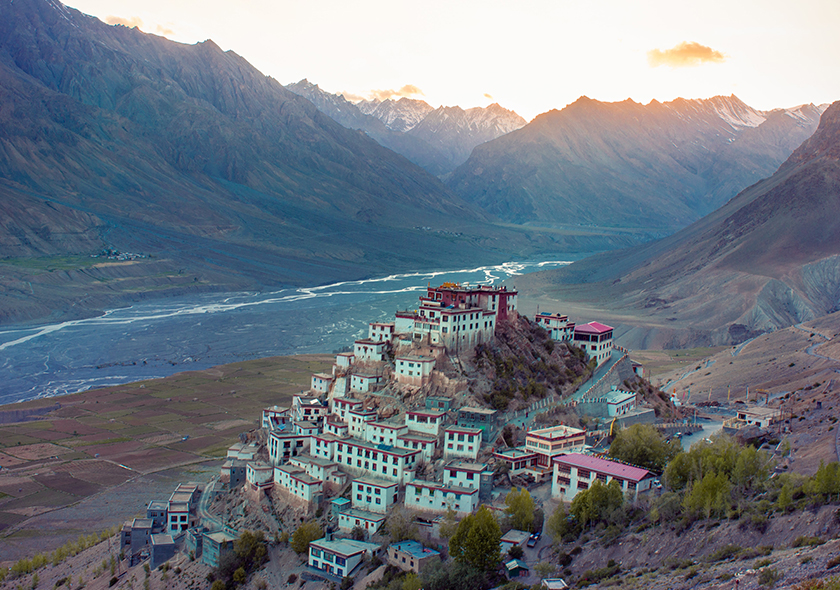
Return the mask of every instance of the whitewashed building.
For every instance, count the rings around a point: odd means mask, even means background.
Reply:
[[[311,391],[317,394],[329,394],[330,387],[334,380],[333,375],[324,373],[314,373],[311,378]]]
[[[541,312],[536,314],[535,318],[535,322],[549,332],[550,339],[557,341],[572,341],[574,337],[575,323],[568,321],[568,316],[557,313]]]
[[[441,427],[445,422],[447,411],[427,409],[417,409],[415,410],[408,410],[405,415],[405,423],[410,431],[420,432],[437,436],[439,435]]]
[[[457,426],[449,426],[444,429],[444,458],[461,457],[475,460],[477,459],[482,437],[482,430],[477,428],[469,428]]]
[[[403,484],[413,479],[420,451],[399,448],[386,445],[377,445],[356,439],[336,440],[335,447],[335,460],[343,470],[360,477],[371,477],[385,479]]]
[[[455,460],[447,463],[444,468],[443,473],[443,481],[444,485],[452,487],[458,487],[481,490],[483,488],[487,488],[492,485],[493,471],[488,468],[487,464],[481,463],[477,463]]]
[[[354,341],[354,348],[355,362],[382,362],[387,360],[387,351],[389,346],[389,342],[365,339]]]
[[[273,465],[279,465],[288,462],[290,457],[309,452],[311,437],[307,435],[300,435],[293,432],[286,433],[275,431],[269,432],[268,445],[268,449],[270,460]]]
[[[261,462],[248,462],[246,470],[246,482],[252,492],[266,492],[272,488],[274,483],[273,478],[273,466]]]
[[[372,421],[366,423],[366,427],[364,439],[375,444],[383,444],[395,446],[398,445],[398,437],[408,432],[408,428],[403,424],[398,424],[387,422]]]
[[[397,445],[403,448],[419,450],[423,459],[430,462],[433,458],[438,442],[438,437],[434,435],[409,431],[399,436]]]
[[[350,539],[330,540],[323,538],[310,543],[308,565],[313,568],[322,570],[341,579],[346,576],[351,576],[366,556],[373,556],[380,549],[379,545]]]
[[[334,366],[334,372],[341,373],[345,372],[351,368],[355,361],[355,354],[348,352],[343,352],[336,355]]]
[[[385,522],[386,518],[384,514],[367,511],[352,508],[341,511],[338,516],[338,528],[343,532],[350,533],[356,526],[364,529],[367,534],[371,535],[377,532]]]
[[[623,493],[628,494],[635,498],[640,492],[650,489],[654,477],[652,473],[644,469],[592,456],[574,453],[559,456],[553,458],[552,497],[565,502],[571,502],[580,491],[588,489],[594,482],[599,480],[606,485],[613,480],[617,480]]]
[[[415,386],[423,386],[430,382],[432,373],[435,366],[436,359],[432,357],[418,356],[400,356],[396,358],[395,371],[397,382]]]
[[[378,420],[378,412],[375,410],[365,410],[361,407],[347,411],[347,420],[350,436],[359,439],[365,439],[367,428],[367,423]]]
[[[384,322],[373,322],[369,324],[369,329],[368,340],[382,342],[392,340],[395,334],[395,323],[393,322],[388,323]]]
[[[537,454],[536,470],[552,470],[552,458],[566,453],[578,452],[582,450],[585,444],[585,430],[562,425],[529,431],[526,435],[525,451]]]
[[[274,477],[275,487],[287,493],[292,497],[297,499],[305,505],[319,502],[323,491],[323,482],[307,474],[303,468],[295,465],[283,465],[274,468]]]
[[[586,352],[587,356],[591,359],[596,359],[597,365],[601,364],[610,358],[613,345],[613,328],[598,322],[591,322],[587,324],[577,325],[574,330],[574,345],[579,347]]]
[[[352,481],[351,492],[351,497],[352,507],[357,509],[379,513],[385,513],[390,506],[394,504],[397,500],[399,486],[396,482],[370,478],[357,478]]]
[[[371,374],[358,373],[351,376],[350,388],[352,392],[365,393],[376,391],[382,382],[382,376]]]
[[[334,415],[330,415],[325,419],[323,432],[326,434],[330,434],[339,437],[345,437],[349,435],[349,425]]]
[[[261,427],[267,430],[282,430],[288,428],[291,422],[291,412],[289,407],[282,407],[276,405],[262,410]]]
[[[413,480],[405,485],[405,506],[410,509],[424,511],[428,511],[440,513],[445,512],[450,508],[458,514],[463,516],[471,513],[479,507],[479,490],[454,486],[448,486],[442,483],[419,480]]]
[[[292,401],[292,420],[299,422],[309,421],[316,422],[320,422],[323,417],[327,414],[327,409],[317,397],[298,395],[294,395]]]
[[[330,413],[336,416],[341,420],[348,423],[348,411],[355,409],[361,409],[363,406],[363,401],[346,397],[333,397],[330,401]]]

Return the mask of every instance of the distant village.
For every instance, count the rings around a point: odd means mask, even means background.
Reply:
[[[400,569],[417,572],[427,561],[440,558],[439,552],[412,540],[385,546],[374,541],[392,507],[400,506],[422,516],[421,523],[433,528],[450,509],[460,517],[476,512],[481,503],[502,510],[504,494],[494,489],[495,474],[500,472],[536,484],[550,484],[550,497],[567,503],[596,481],[616,481],[627,497],[649,493],[659,485],[651,471],[604,458],[591,432],[563,424],[527,428],[524,445],[508,446],[500,435],[505,425],[518,418],[526,427],[534,423],[534,415],[562,402],[609,423],[631,424],[656,421],[653,410],[638,403],[636,394],[616,387],[620,371],[641,371],[613,341],[613,328],[598,322],[576,325],[564,315],[539,311],[533,320],[556,341],[567,341],[582,349],[597,368],[611,367],[568,398],[511,413],[460,403],[455,396],[441,395],[439,384],[447,378],[436,368],[439,363],[472,353],[477,345],[492,341],[500,324],[517,317],[517,292],[506,288],[447,283],[426,289],[416,310],[398,311],[393,322],[370,322],[367,337],[355,341],[352,352],[337,353],[331,373],[313,373],[309,390],[293,396],[291,406],[272,406],[262,410],[260,436],[231,446],[217,481],[202,490],[195,484],[179,484],[168,500],[150,500],[146,516],[124,524],[120,545],[132,564],[147,558],[154,569],[182,550],[215,568],[226,551],[232,551],[238,532],[207,513],[201,506],[220,494],[241,489],[255,504],[267,496],[303,515],[326,512],[333,529],[309,544],[308,567],[326,580],[338,581],[354,573],[366,556],[378,555]],[[385,390],[400,391],[416,404],[412,407],[388,406],[387,416],[371,401]],[[513,545],[526,545],[534,536],[528,531],[511,530],[504,535],[500,549],[504,556]],[[505,567],[512,578],[528,575],[529,564],[520,559],[506,559]],[[775,416],[745,414],[728,425],[735,429],[757,419],[772,422]],[[545,588],[562,588],[562,580],[545,579]]]

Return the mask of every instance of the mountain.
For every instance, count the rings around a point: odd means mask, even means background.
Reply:
[[[442,151],[430,145],[423,139],[387,127],[385,123],[372,114],[367,114],[361,110],[359,106],[348,101],[342,95],[329,93],[323,90],[317,85],[304,79],[299,82],[287,85],[286,89],[309,100],[322,112],[346,128],[361,130],[382,145],[400,154],[435,176],[439,176],[451,171],[454,167]]]
[[[475,147],[481,144],[521,128],[527,123],[521,116],[494,103],[485,108],[477,107],[464,110],[459,107],[441,107],[430,112],[407,132],[408,136],[424,140],[428,144],[445,154],[452,169],[466,162]]]
[[[646,106],[629,100],[617,103],[606,103],[582,97],[562,110],[544,113],[520,129],[476,147],[468,161],[453,172],[446,182],[461,197],[510,222],[588,226],[658,228],[669,233],[716,209],[742,189],[771,174],[797,146],[814,132],[822,109],[811,104],[787,110],[757,111],[733,96],[700,100],[679,99],[666,103],[652,102]]]
[[[677,347],[704,344],[738,343],[752,335],[810,320],[840,309],[840,100],[826,109],[814,134],[797,148],[773,175],[744,190],[718,210],[668,238],[636,248],[589,258],[557,272],[540,273],[540,277],[523,277],[517,284],[521,292],[549,292],[556,301],[594,303],[600,310],[611,310],[616,321],[625,324],[625,338],[631,345]]]
[[[395,101],[391,99],[380,100],[374,99],[357,103],[358,108],[365,114],[373,116],[383,122],[389,129],[400,132],[406,132],[413,128],[429,114],[434,109],[425,101],[403,97]]]
[[[0,260],[0,321],[81,315],[157,290],[162,294],[217,288],[262,288],[267,285],[308,284],[442,264],[435,252],[446,251],[454,264],[504,259],[519,245],[529,249],[540,241],[490,226],[485,215],[455,196],[434,177],[362,133],[342,126],[231,51],[223,51],[211,41],[188,46],[121,26],[110,26],[52,0],[17,0],[0,3]],[[147,254],[146,261],[123,265],[83,263],[104,248]],[[36,257],[77,256],[46,271]]]
[[[285,87],[289,90],[307,98],[320,110],[347,128],[362,130],[381,144],[395,151],[436,176],[443,177],[465,162],[475,146],[520,128],[526,124],[525,120],[514,112],[495,104],[465,110],[458,107],[441,107],[434,109],[424,101],[402,98],[396,101],[389,99],[382,101],[376,99],[351,103],[341,95],[328,93],[305,79]]]

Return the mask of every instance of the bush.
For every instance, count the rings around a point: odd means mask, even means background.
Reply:
[[[287,580],[287,584],[291,585],[297,581],[297,575],[295,574],[290,574]]]
[[[707,557],[708,562],[715,562],[728,560],[733,558],[743,550],[739,545],[729,544],[719,548]]]
[[[791,545],[792,548],[807,547],[812,547],[821,545],[826,542],[818,537],[814,537],[800,536],[793,541]]]
[[[114,576],[110,579],[109,583],[109,587],[111,587],[115,585],[119,580],[118,577]]]
[[[774,569],[770,568],[771,569],[763,569],[759,574],[758,579],[759,585],[770,588],[774,586],[783,576]]]

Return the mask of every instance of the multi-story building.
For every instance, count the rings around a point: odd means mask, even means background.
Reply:
[[[395,371],[397,382],[420,387],[430,383],[432,372],[435,366],[436,359],[432,357],[418,356],[409,355],[396,357]]]
[[[274,478],[275,486],[296,499],[305,506],[319,503],[323,492],[323,482],[307,474],[304,468],[298,466],[289,464],[290,465],[282,465],[274,468]]]
[[[354,350],[355,362],[383,362],[387,360],[387,353],[390,343],[387,341],[378,341],[367,339],[363,339],[354,341]]]
[[[589,323],[575,326],[574,333],[574,344],[584,350],[590,359],[596,359],[597,365],[601,364],[610,358],[613,345],[613,328],[598,322],[591,322]]]
[[[267,430],[281,430],[287,428],[291,421],[291,412],[289,407],[275,406],[269,408],[265,408],[262,412],[261,427]]]
[[[493,453],[494,457],[504,462],[508,467],[508,473],[511,475],[517,475],[537,469],[537,453],[532,451],[527,451],[521,448],[511,448],[509,449],[498,450]]]
[[[353,480],[351,488],[351,497],[352,507],[361,510],[378,513],[385,513],[389,507],[397,501],[398,491],[398,485],[396,482],[371,478],[358,478]]]
[[[309,452],[310,448],[311,436],[307,435],[302,435],[292,432],[286,433],[274,431],[269,433],[268,444],[269,457],[272,465],[279,465],[288,462],[290,457]]]
[[[408,427],[404,424],[398,424],[387,422],[371,421],[366,423],[366,427],[364,439],[375,444],[382,444],[395,446],[398,445],[398,437],[408,432]]]
[[[460,515],[468,515],[478,508],[479,500],[479,490],[457,486],[448,486],[442,483],[419,480],[413,480],[405,485],[405,506],[410,509],[424,511],[429,511],[441,513],[451,509]]]
[[[541,312],[536,314],[535,321],[538,325],[544,328],[548,332],[551,339],[557,341],[572,341],[574,337],[575,323],[568,321],[568,316],[557,313]]]
[[[333,435],[337,437],[345,437],[349,435],[349,425],[334,415],[330,415],[325,419],[323,433]]]
[[[335,441],[335,460],[342,469],[357,476],[379,478],[397,482],[402,484],[413,479],[420,451],[400,448],[387,445],[377,445],[357,439],[346,439]]]
[[[326,537],[310,543],[308,565],[313,568],[322,570],[339,578],[352,575],[365,556],[372,556],[379,550],[380,546],[375,544],[350,539],[332,540]]]
[[[262,462],[250,462],[247,464],[246,481],[251,492],[258,493],[266,493],[274,486],[273,473],[273,467]]]
[[[354,528],[358,527],[362,529],[369,535],[376,533],[384,523],[386,519],[385,514],[361,510],[354,508],[349,508],[338,513],[338,526],[340,531],[347,532],[351,532]]]
[[[421,304],[425,302],[439,302],[443,307],[465,305],[496,313],[499,320],[506,320],[516,312],[517,292],[503,287],[493,287],[484,285],[472,286],[455,283],[445,283],[435,288],[429,287],[425,296],[420,298]]]
[[[588,489],[594,482],[599,480],[606,485],[613,480],[617,480],[623,493],[636,497],[638,493],[650,489],[654,477],[652,473],[644,469],[592,456],[575,453],[565,454],[553,458],[552,497],[568,503],[581,491]]]
[[[433,459],[438,442],[438,436],[434,435],[409,431],[399,436],[397,446],[407,449],[415,449],[420,451],[424,460],[429,461]]]
[[[167,521],[167,513],[168,503],[163,501],[151,501],[147,507],[147,511],[146,518],[152,520],[152,528],[153,532],[163,531],[166,527]]]
[[[453,460],[448,462],[444,467],[443,474],[443,484],[452,487],[459,487],[479,490],[480,495],[484,496],[488,494],[492,491],[493,481],[493,471],[489,469],[486,464],[469,462],[457,460]]]
[[[525,452],[536,453],[537,459],[535,469],[539,471],[547,472],[551,470],[553,457],[563,454],[582,450],[585,443],[585,431],[581,429],[561,425],[529,431],[526,436]]]
[[[348,429],[350,436],[355,438],[364,439],[367,431],[367,423],[378,420],[378,412],[375,410],[365,410],[360,407],[348,411],[347,414]]]
[[[449,426],[444,429],[444,458],[461,457],[475,460],[477,459],[482,437],[482,430],[477,428],[469,428],[458,426]]]
[[[367,393],[375,391],[378,389],[383,381],[382,376],[373,374],[359,373],[351,375],[350,388],[351,392],[363,393]]]
[[[233,551],[234,544],[236,540],[236,536],[228,531],[223,530],[219,531],[204,533],[202,541],[202,562],[207,565],[214,568],[219,567],[222,558],[228,553]]]
[[[456,414],[456,425],[463,427],[479,429],[482,431],[482,440],[489,443],[491,438],[494,434],[498,425],[498,411],[489,408],[469,407],[461,407]]]
[[[369,324],[369,329],[368,340],[384,342],[385,341],[391,341],[395,335],[395,326],[394,322],[387,323],[385,322],[373,322]]]
[[[334,375],[323,373],[314,373],[311,378],[311,391],[317,395],[320,394],[328,394],[331,386],[334,380]]]
[[[398,311],[395,316],[398,331],[405,331],[411,334],[412,341],[445,347],[448,352],[453,353],[472,349],[478,344],[491,340],[495,332],[496,313],[473,307],[443,307],[438,303],[422,303],[418,311]]]
[[[298,422],[313,422],[320,423],[321,419],[327,414],[327,409],[321,402],[319,398],[310,396],[300,395],[295,395],[292,400],[292,420]]]
[[[339,373],[343,373],[350,369],[355,361],[355,355],[350,352],[345,352],[336,354],[336,359],[334,365],[334,372]]]
[[[348,423],[348,411],[355,409],[361,409],[364,403],[360,400],[344,397],[335,397],[330,400],[330,413],[336,416],[341,420]]]
[[[437,396],[427,396],[425,400],[425,408],[428,409],[447,411],[451,408],[452,400],[453,399],[445,397]]]
[[[416,409],[414,410],[408,410],[405,415],[405,423],[410,431],[425,433],[435,436],[439,435],[441,426],[444,424],[447,413],[445,410],[427,409]]]

